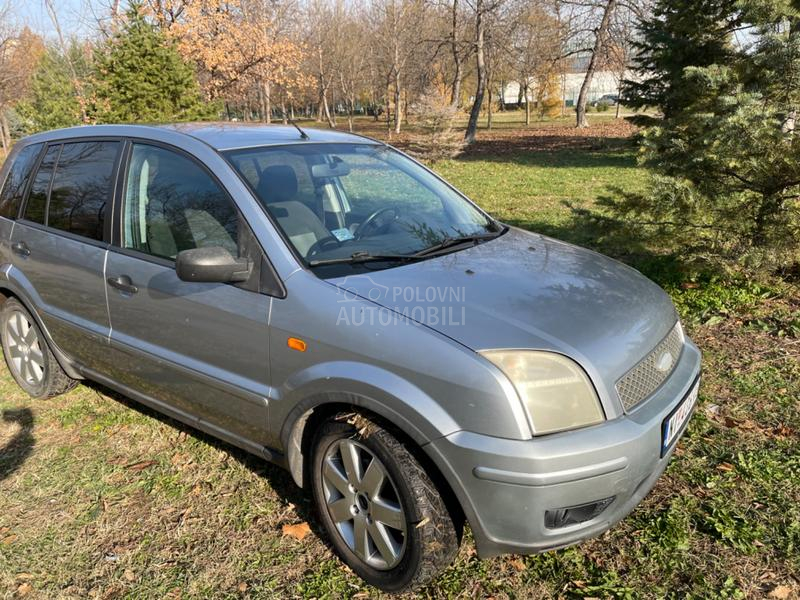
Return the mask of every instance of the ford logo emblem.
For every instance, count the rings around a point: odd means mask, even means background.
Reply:
[[[664,373],[670,370],[672,366],[674,361],[671,353],[667,351],[662,354],[656,362],[655,367],[658,371]]]

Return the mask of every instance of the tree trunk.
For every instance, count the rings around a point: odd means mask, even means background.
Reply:
[[[400,74],[399,71],[395,70],[394,85],[395,113],[395,122],[394,133],[398,135],[401,131],[402,116],[401,105],[401,97],[402,91]]]
[[[506,109],[505,100],[506,82],[501,80],[500,90],[499,103],[499,108],[500,112],[504,112]]]
[[[581,128],[587,128],[589,125],[586,115],[586,110],[589,92],[601,53],[604,49],[609,29],[611,18],[616,7],[617,0],[608,0],[604,10],[600,25],[597,30],[593,49],[585,77],[580,91],[577,103],[577,118],[576,127]]]
[[[461,88],[463,76],[463,68],[462,59],[458,51],[457,33],[458,25],[458,6],[459,0],[453,0],[452,13],[451,42],[451,49],[455,68],[455,72],[451,88],[451,104],[453,108],[459,108],[461,101]]]
[[[491,78],[488,78],[487,93],[487,129],[490,130],[492,129],[493,105],[493,97],[492,91]]]
[[[469,145],[475,141],[479,116],[483,101],[486,85],[486,69],[484,44],[485,38],[485,25],[483,17],[483,0],[476,0],[476,54],[477,76],[477,85],[476,92],[465,136],[465,140]]]
[[[271,124],[271,85],[268,80],[263,82],[264,104],[264,119],[267,124]]]
[[[328,104],[326,91],[323,91],[321,99],[323,110],[324,115],[327,121],[330,128],[335,128],[335,123],[332,118],[329,106]]]
[[[523,88],[524,90],[525,114],[525,125],[528,126],[530,125],[531,117],[529,93],[528,87],[527,85]]]
[[[2,142],[3,158],[4,158],[8,155],[10,142],[9,129],[7,120],[5,110],[0,109],[0,142]]]
[[[347,103],[348,107],[348,130],[353,133],[353,122],[354,106],[355,102],[353,98],[350,98]]]

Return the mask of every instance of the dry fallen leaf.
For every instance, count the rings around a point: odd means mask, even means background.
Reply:
[[[20,596],[24,596],[31,592],[32,590],[32,586],[28,583],[27,582],[22,584],[17,588],[17,595]]]
[[[3,538],[0,542],[1,543],[5,545],[13,543],[17,538],[18,536],[15,534],[10,534]]]
[[[786,600],[790,597],[792,593],[792,589],[790,587],[783,585],[778,585],[767,595],[771,598],[774,598],[778,600]]]
[[[307,522],[302,522],[302,523],[290,525],[283,525],[282,530],[283,535],[291,537],[295,539],[300,540],[304,539],[310,532],[310,528]]]
[[[237,587],[238,591],[242,593],[243,593],[247,590],[248,586],[246,582],[241,582]]]
[[[728,472],[733,471],[734,467],[730,463],[724,462],[719,464],[716,468],[721,471]]]
[[[133,571],[127,568],[124,572],[124,577],[127,581],[132,582],[135,580],[135,575]]]
[[[521,572],[525,570],[526,568],[525,563],[519,558],[515,558],[510,561],[510,565],[516,570]]]

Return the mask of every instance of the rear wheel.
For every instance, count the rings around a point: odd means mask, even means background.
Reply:
[[[43,335],[35,320],[27,309],[15,298],[9,298],[4,304],[0,313],[0,334],[5,360],[11,375],[22,389],[34,398],[45,398],[57,395],[70,389],[77,383],[66,375],[51,352]]]
[[[430,581],[452,562],[458,550],[459,538],[456,526],[438,490],[416,458],[397,438],[374,422],[357,416],[358,429],[345,418],[335,418],[322,425],[314,438],[311,476],[315,502],[321,519],[338,554],[357,574],[370,584],[387,591],[399,591],[420,586]]]

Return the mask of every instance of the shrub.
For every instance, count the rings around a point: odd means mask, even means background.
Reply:
[[[408,152],[423,159],[434,161],[457,156],[464,148],[463,134],[453,130],[453,123],[457,113],[457,108],[450,103],[438,89],[428,89],[416,103],[411,106],[411,111],[421,127],[422,133],[413,137],[408,147]]]

